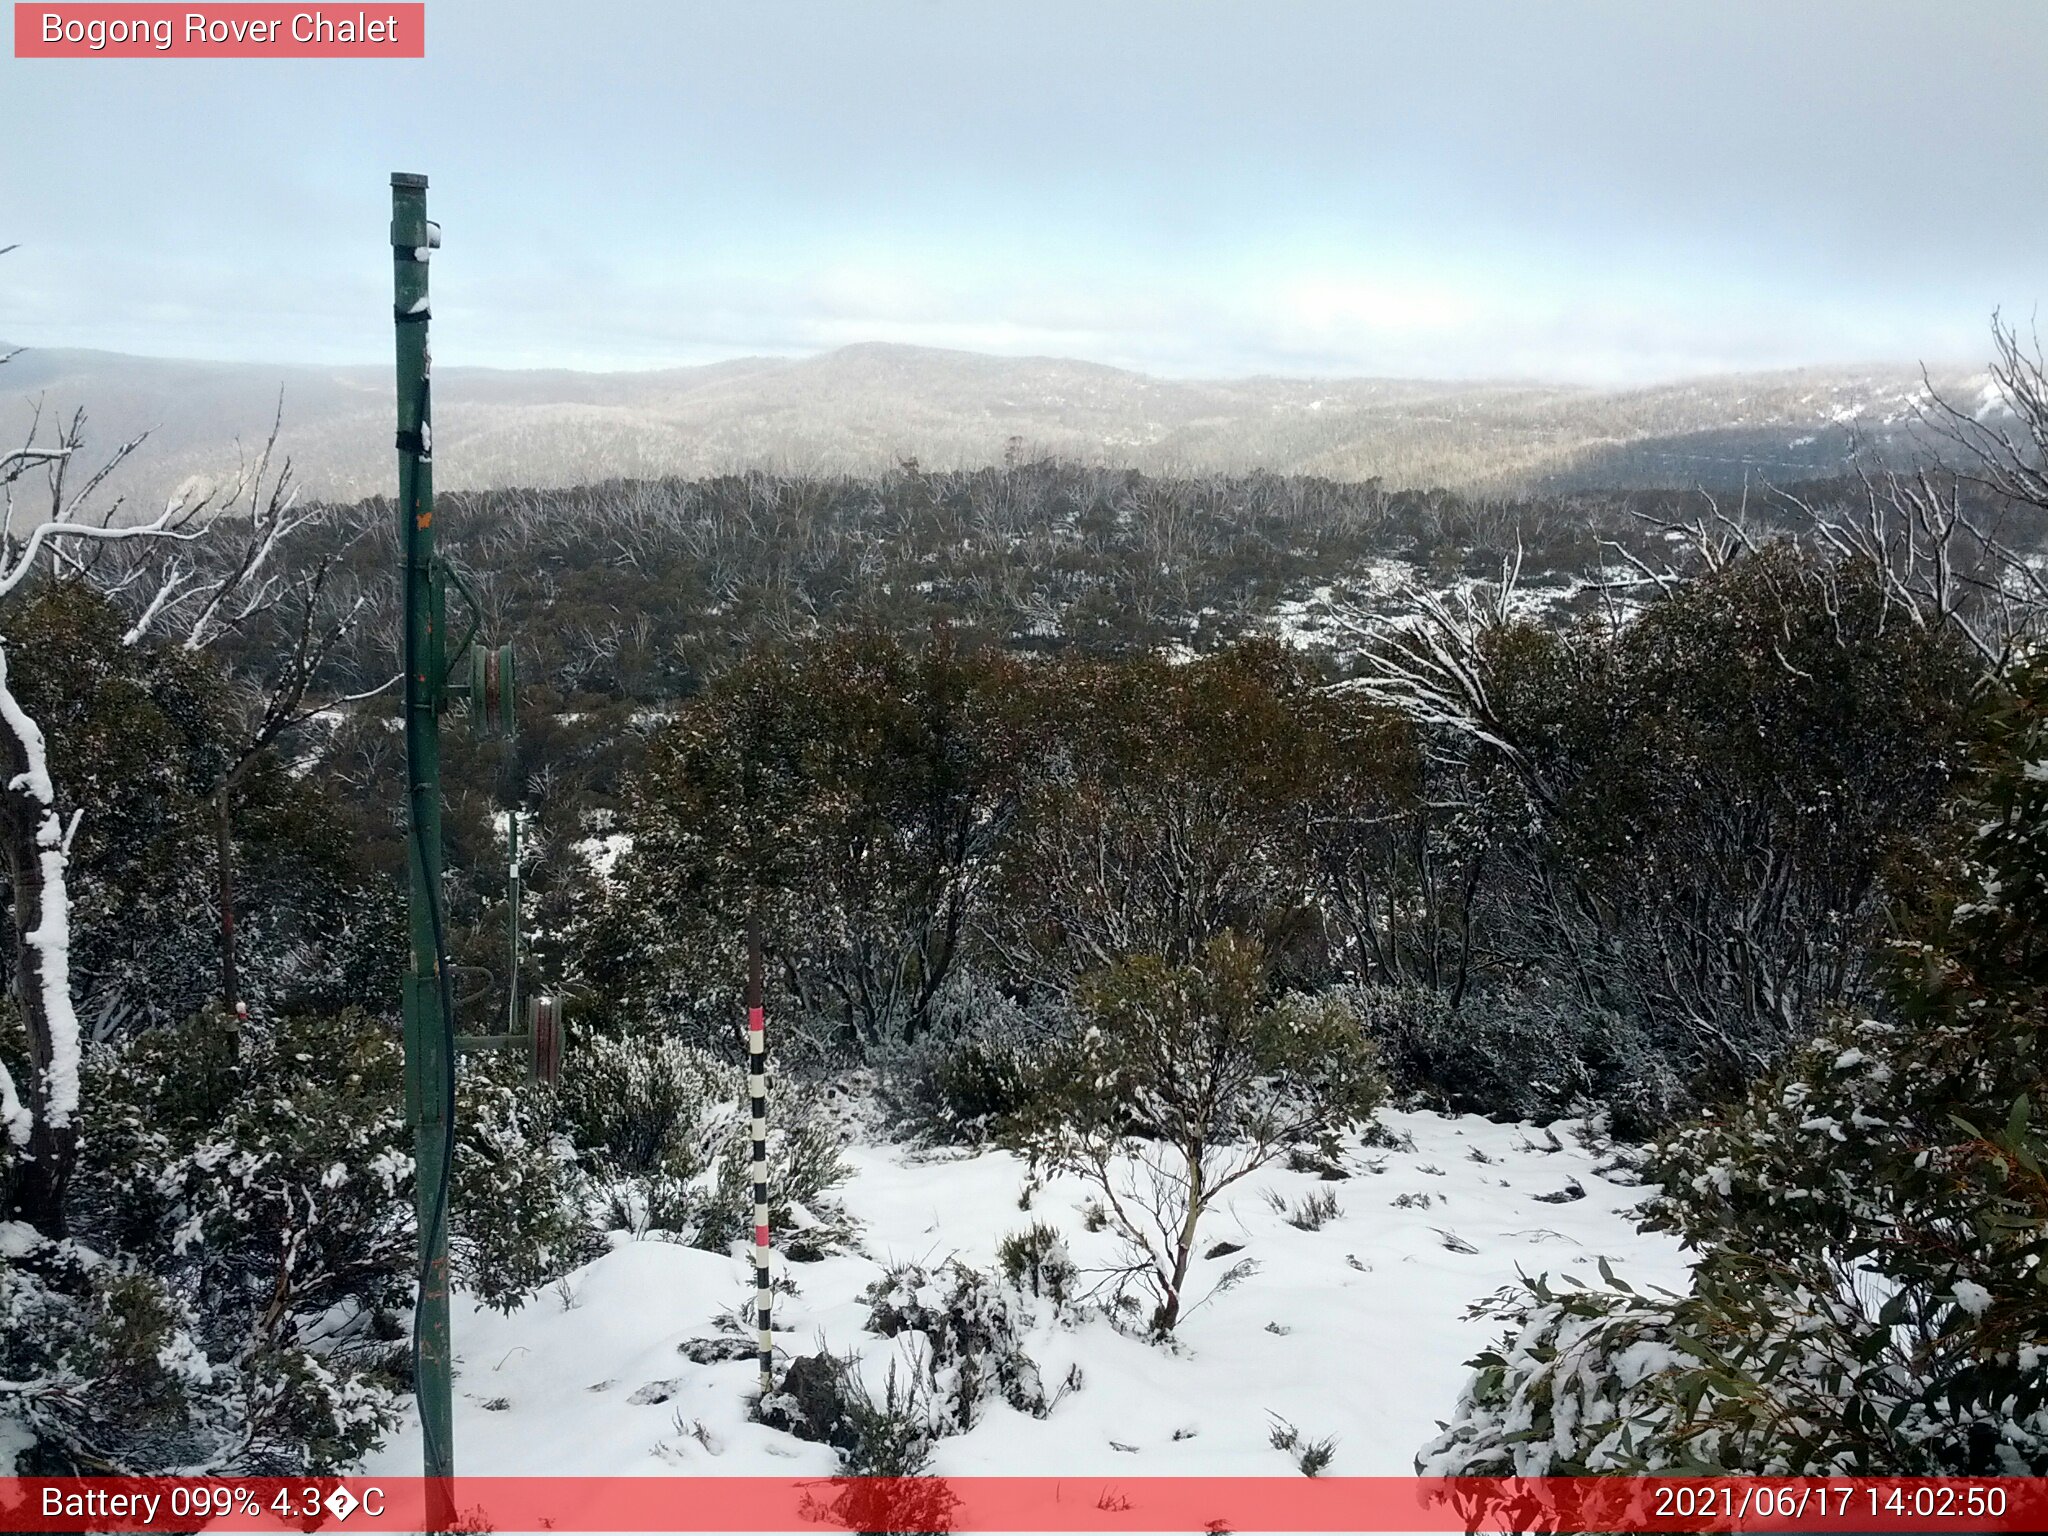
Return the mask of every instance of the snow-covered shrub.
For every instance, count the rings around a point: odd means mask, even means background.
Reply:
[[[402,1114],[399,1051],[392,1034],[375,1020],[351,1014],[290,1020],[246,1031],[239,1048],[213,1017],[142,1036],[90,1062],[86,1134],[72,1197],[74,1242],[35,1250],[46,1267],[24,1296],[49,1315],[51,1364],[108,1384],[80,1389],[96,1405],[86,1440],[66,1442],[46,1414],[33,1454],[93,1469],[105,1463],[140,1471],[203,1466],[229,1471],[285,1473],[346,1465],[371,1447],[391,1421],[406,1369],[402,1322],[412,1278],[411,1156]]]
[[[456,1276],[484,1304],[506,1311],[517,1307],[526,1297],[597,1255],[602,1247],[586,1216],[583,1178],[570,1141],[553,1129],[553,1094],[525,1080],[519,1063],[494,1056],[464,1061],[457,1125],[460,1139],[453,1167],[451,1245]]]
[[[698,1181],[686,1182],[659,1171],[637,1176],[595,1181],[587,1211],[597,1230],[604,1233],[623,1232],[638,1240],[688,1241],[695,1235],[705,1199]]]
[[[1639,1032],[1624,1017],[1585,1006],[1556,987],[1540,985],[1515,990],[1469,994],[1453,1012],[1446,992],[1420,985],[1348,988],[1346,995],[1381,1052],[1393,1089],[1453,1111],[1546,1121],[1576,1112],[1590,1100],[1623,1101],[1631,1124],[1639,1112],[1651,1113],[1653,1124],[1668,1120],[1671,1106],[1664,1100],[1678,1091],[1667,1064],[1653,1053],[1637,1049]]]
[[[823,1484],[838,1491],[830,1498],[807,1492],[802,1506],[807,1519],[835,1530],[945,1532],[958,1499],[941,1480],[922,1477],[930,1465],[936,1436],[929,1394],[917,1372],[899,1373],[897,1361],[890,1359],[879,1396],[865,1379],[860,1358],[822,1352],[790,1362],[780,1391],[761,1405],[761,1419],[806,1439],[830,1444],[838,1451],[841,1475]]]
[[[1313,1478],[1320,1475],[1334,1459],[1336,1437],[1308,1438],[1291,1422],[1274,1415],[1274,1424],[1269,1433],[1269,1443],[1276,1449],[1287,1452],[1304,1476]]]
[[[737,1096],[732,1069],[710,1053],[669,1036],[647,1033],[616,1035],[593,1032],[580,1034],[565,1058],[557,1102],[560,1127],[594,1171],[609,1177],[660,1173],[687,1182],[708,1169],[716,1148],[709,1129]]]
[[[898,1131],[937,1144],[983,1144],[999,1121],[1021,1109],[1030,1081],[1029,1062],[1046,1039],[1068,1020],[1025,1008],[995,988],[962,980],[943,1009],[935,1010],[931,1027],[915,1041],[879,1057],[883,1101]]]
[[[1036,1060],[1027,1104],[1005,1124],[1004,1139],[1039,1168],[1073,1173],[1091,1184],[1127,1252],[1105,1280],[1115,1302],[1135,1301],[1134,1289],[1152,1301],[1150,1328],[1169,1334],[1182,1314],[1200,1219],[1225,1189],[1304,1144],[1325,1158],[1337,1157],[1339,1133],[1374,1114],[1386,1090],[1374,1049],[1353,1013],[1337,997],[1269,999],[1265,962],[1257,944],[1226,932],[1207,944],[1198,963],[1176,967],[1152,956],[1137,957],[1087,979],[1079,997],[1088,1026],[1049,1043]]]
[[[1036,1221],[1030,1227],[1006,1237],[999,1246],[997,1258],[1005,1280],[1020,1293],[1047,1300],[1057,1315],[1063,1312],[1078,1298],[1079,1272],[1058,1229]]]
[[[794,1259],[820,1258],[853,1239],[853,1220],[831,1197],[831,1191],[850,1177],[852,1170],[841,1155],[838,1134],[816,1093],[800,1080],[776,1078],[768,1094],[767,1155],[771,1239]],[[712,1181],[698,1218],[697,1245],[719,1251],[752,1235],[755,1211],[749,1120],[738,1108],[745,1078],[732,1068],[727,1079],[734,1110],[716,1123],[717,1146]]]
[[[133,1261],[105,1256],[74,1240],[52,1242],[21,1223],[0,1225],[0,1474],[8,1475],[155,1474],[201,1470],[272,1472],[340,1469],[358,1460],[393,1422],[395,1401],[388,1376],[358,1369],[315,1347],[291,1347],[252,1337],[235,1350],[206,1342],[210,1310],[173,1294],[168,1283]]]
[[[934,1272],[914,1263],[897,1266],[872,1284],[864,1295],[870,1307],[867,1330],[889,1338],[918,1335],[916,1362],[919,1385],[928,1396],[934,1435],[960,1434],[973,1427],[984,1399],[998,1396],[1021,1412],[1042,1418],[1049,1408],[1038,1368],[1022,1347],[1021,1334],[1028,1325],[1017,1296],[982,1273],[955,1260]]]
[[[65,1475],[100,1469],[109,1462],[118,1468],[176,1466],[195,1445],[204,1446],[204,1431],[193,1424],[187,1377],[175,1368],[180,1361],[205,1359],[191,1338],[187,1318],[159,1281],[130,1265],[110,1262],[75,1241],[51,1242],[22,1222],[0,1223],[0,1475]]]
[[[745,1068],[670,1036],[593,1034],[581,1038],[567,1057],[556,1105],[556,1126],[588,1173],[587,1218],[604,1229],[662,1234],[717,1251],[752,1237],[755,1209]],[[830,1199],[830,1191],[849,1177],[834,1124],[816,1092],[800,1079],[771,1074],[767,1141],[771,1226],[776,1243],[794,1256],[818,1257],[851,1239],[851,1221]]]
[[[1514,1333],[1480,1360],[1453,1425],[1421,1458],[1427,1471],[1462,1474],[1634,1470],[1682,1465],[1787,1474],[2041,1474],[2048,1469],[2048,1149],[2035,1109],[2048,1089],[2038,1045],[2048,1017],[2048,669],[2036,669],[1993,714],[1971,848],[1954,876],[1934,879],[1904,926],[1888,1018],[1844,1017],[1731,1109],[1673,1133],[1656,1147],[1647,1172],[1661,1187],[1649,1220],[1702,1252],[1688,1296],[1644,1299],[1618,1286],[1572,1292],[1540,1282],[1494,1308]]]
[[[998,1396],[1020,1410],[1041,1417],[1049,1410],[1036,1365],[1021,1347],[1022,1299],[987,1276],[955,1261],[934,1272],[914,1263],[895,1267],[868,1288],[869,1330],[899,1342],[886,1356],[879,1393],[872,1384],[877,1362],[823,1351],[791,1361],[774,1393],[757,1406],[761,1421],[836,1448],[846,1479],[918,1479],[905,1485],[834,1481],[835,1497],[809,1499],[813,1517],[843,1529],[944,1531],[955,1500],[942,1482],[923,1480],[937,1439],[971,1429],[985,1400]]]
[[[353,1012],[253,1022],[236,1035],[209,1014],[96,1051],[89,1060],[81,1163],[71,1192],[74,1244],[32,1244],[32,1262],[9,1267],[9,1308],[43,1318],[41,1376],[26,1363],[9,1381],[77,1378],[69,1392],[89,1394],[96,1417],[86,1440],[61,1438],[63,1395],[37,1389],[34,1456],[147,1470],[197,1466],[284,1474],[351,1464],[388,1428],[410,1369],[406,1320],[416,1276],[413,1135],[403,1116],[402,1052],[395,1030],[382,1020]],[[547,1097],[498,1063],[468,1062],[461,1076],[450,1224],[455,1278],[492,1305],[509,1306],[590,1254],[573,1168],[549,1129]]]

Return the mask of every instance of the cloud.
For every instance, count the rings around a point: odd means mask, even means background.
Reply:
[[[2048,71],[2048,35],[2027,0],[1941,7],[1751,0],[1561,0],[1541,8],[1476,0],[1117,3],[864,0],[858,11],[807,4],[592,0],[571,12],[531,0],[436,0],[428,60],[412,65],[0,61],[0,127],[9,155],[0,335],[36,343],[242,359],[369,361],[383,356],[385,172],[425,167],[449,240],[434,273],[441,356],[500,366],[648,367],[871,340],[1078,356],[1176,374],[1299,373],[1519,374],[1609,382],[1723,368],[1976,353],[1989,310],[2037,302],[2048,203],[2021,195],[2045,170],[2038,82]]]

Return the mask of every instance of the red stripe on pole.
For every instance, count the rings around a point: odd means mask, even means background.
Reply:
[[[748,1022],[749,1029],[759,1031],[765,1029],[765,1014],[763,1009],[759,1007],[749,1009]]]
[[[756,1226],[754,1230],[754,1240],[757,1246],[768,1247],[770,1239],[768,1226]]]
[[[450,1500],[468,1528],[525,1531],[803,1532],[898,1529],[1065,1532],[1448,1532],[1479,1528],[1638,1532],[2015,1532],[2048,1529],[2048,1478],[1660,1478],[1430,1479],[1387,1477],[1106,1477],[1097,1475],[880,1479],[740,1477],[460,1478],[435,1486],[420,1478],[176,1479],[52,1478],[0,1479],[0,1531],[273,1531],[284,1528],[427,1530],[429,1486]]]

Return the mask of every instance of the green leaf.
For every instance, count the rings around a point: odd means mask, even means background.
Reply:
[[[2030,1100],[2027,1093],[2022,1092],[2015,1101],[2009,1116],[2005,1133],[2007,1145],[2017,1147],[2025,1141],[2031,1114]]]

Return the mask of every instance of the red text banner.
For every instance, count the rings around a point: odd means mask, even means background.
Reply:
[[[14,8],[14,49],[16,58],[423,58],[425,53],[425,3],[361,3],[316,5],[233,2],[229,4],[15,3]]]
[[[1549,1478],[1545,1479],[1034,1477],[868,1479],[670,1476],[605,1478],[311,1479],[0,1479],[0,1532],[413,1531],[453,1528],[501,1532],[782,1532],[904,1530],[971,1532],[1438,1532],[1486,1530],[1657,1532],[2011,1532],[2048,1530],[2048,1479]]]

